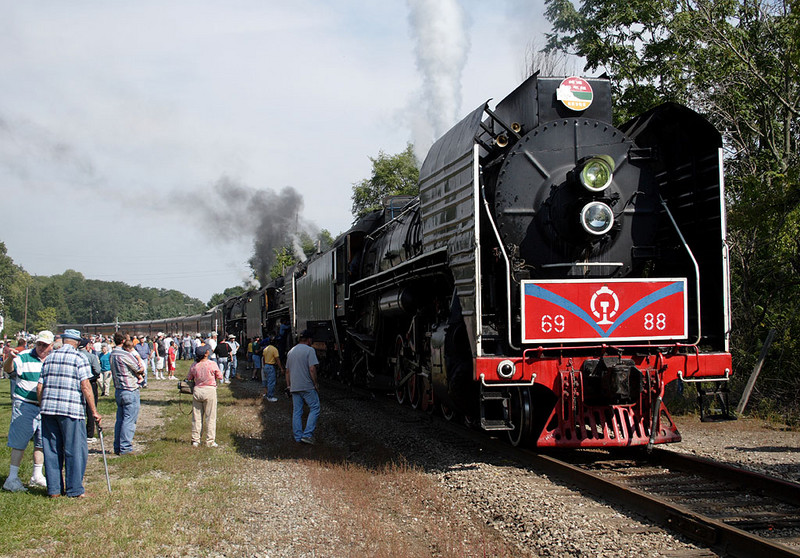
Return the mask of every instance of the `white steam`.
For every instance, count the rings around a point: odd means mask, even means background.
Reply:
[[[470,46],[465,13],[458,0],[408,0],[410,28],[415,44],[416,65],[423,79],[421,97],[425,118],[410,122],[416,154],[425,153],[433,142],[457,122],[461,108],[461,78]]]

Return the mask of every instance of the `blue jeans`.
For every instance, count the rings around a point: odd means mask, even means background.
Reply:
[[[114,431],[114,453],[119,454],[129,453],[133,450],[132,443],[136,428],[140,407],[140,393],[138,389],[133,391],[118,389],[115,392],[115,398],[117,405],[116,421]]]
[[[230,366],[230,377],[231,379],[235,378],[238,364],[238,360],[237,357],[232,355],[231,357]]]
[[[313,436],[320,411],[320,403],[318,394],[316,390],[310,390],[306,391],[292,392],[293,406],[293,433],[295,441],[299,441],[304,438]],[[303,429],[302,420],[304,402],[309,406],[309,413],[305,429]]]
[[[275,398],[276,376],[276,370],[274,365],[265,364],[262,369],[262,386],[266,388],[268,398]]]
[[[83,480],[88,458],[88,450],[85,420],[56,415],[47,415],[41,414],[44,460],[48,495],[60,495],[65,494],[70,497],[77,497],[84,493]]]
[[[229,365],[229,357],[217,357],[217,363],[223,375],[223,381],[229,381],[230,368]]]

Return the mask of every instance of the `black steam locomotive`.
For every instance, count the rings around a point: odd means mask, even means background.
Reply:
[[[487,103],[476,108],[432,146],[421,168],[419,198],[387,198],[382,209],[364,217],[337,239],[329,251],[316,255],[260,291],[224,303],[221,327],[242,337],[273,330],[282,318],[295,330],[312,329],[325,374],[375,389],[394,392],[398,400],[426,410],[439,409],[447,417],[464,416],[488,431],[506,431],[512,444],[530,443],[542,447],[631,446],[680,441],[679,434],[661,398],[669,381],[727,381],[731,372],[729,283],[720,134],[701,116],[681,105],[666,103],[617,128],[611,124],[611,88],[608,79],[531,77],[490,110]]]

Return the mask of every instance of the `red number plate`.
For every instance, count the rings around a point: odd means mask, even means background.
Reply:
[[[606,340],[625,341],[639,340],[686,339],[688,330],[687,313],[686,279],[631,280],[619,279],[600,280],[547,280],[522,282],[522,339],[524,343],[574,342]]]

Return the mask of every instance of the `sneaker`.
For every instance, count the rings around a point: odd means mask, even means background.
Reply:
[[[9,491],[14,492],[23,492],[27,491],[20,479],[17,477],[12,478],[10,477],[6,479],[2,489]]]
[[[315,440],[312,435],[311,437],[305,437],[301,438],[300,442],[311,445],[313,445],[315,444]]]
[[[198,447],[200,446],[199,442],[192,442],[192,447]]]
[[[89,437],[91,438],[87,438],[87,443],[92,444],[97,442],[99,440],[95,437]]]
[[[32,476],[29,482],[29,486],[45,487],[47,486],[46,479],[45,477],[40,475],[41,476]]]
[[[278,398],[274,397],[266,397],[267,401],[272,402],[277,402],[278,400]]]
[[[216,448],[220,446],[215,442],[210,442],[212,443],[207,443],[206,446],[212,448]]]

